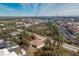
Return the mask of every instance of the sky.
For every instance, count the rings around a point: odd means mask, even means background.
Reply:
[[[0,16],[79,16],[79,4],[77,3],[0,3]]]

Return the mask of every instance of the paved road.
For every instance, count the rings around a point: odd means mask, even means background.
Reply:
[[[64,48],[77,53],[79,50],[79,48],[65,43],[64,42],[61,46]],[[45,39],[49,37],[42,36],[34,33],[35,35],[45,38]],[[53,44],[54,40],[49,41]]]
[[[64,48],[75,52],[78,52],[79,51],[79,48],[77,47],[64,43],[61,45]],[[67,32],[65,28],[62,29],[62,28],[59,27],[59,29],[61,29],[61,33],[63,33],[68,36],[69,38],[72,38],[72,37],[70,37],[70,35],[67,35],[68,34],[70,33],[68,31]],[[35,33],[33,33],[34,35],[40,36],[40,37],[43,37],[43,38],[48,39],[48,37],[42,36]],[[54,40],[49,41],[53,44]],[[65,32],[63,31],[64,30],[66,31],[66,34],[65,34]],[[31,32],[28,32],[28,33],[31,33]],[[63,32],[62,32],[63,31]]]
[[[64,45],[61,45],[63,48],[73,51],[77,53],[79,50],[79,48],[65,43],[62,44]]]

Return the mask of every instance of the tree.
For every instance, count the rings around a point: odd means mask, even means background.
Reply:
[[[36,36],[33,34],[31,34],[29,40],[31,41],[36,39]]]
[[[29,36],[29,32],[28,34],[25,30],[19,35],[19,39],[20,39],[22,44],[28,47],[30,46]]]
[[[52,55],[53,47],[53,46],[49,44],[51,43],[47,43],[44,47],[37,50],[38,51],[34,53],[34,55],[39,56],[52,56],[53,54]]]
[[[3,31],[2,30],[1,35],[5,40],[10,40],[11,36],[9,33],[10,32]]]
[[[59,55],[63,53],[61,53],[62,52],[61,48],[61,45],[64,41],[63,37],[59,34],[57,26],[55,24],[48,22],[48,27],[52,34],[51,33],[51,37],[52,37],[54,41],[53,46],[54,47],[53,50],[53,55],[56,55],[54,56]],[[60,51],[61,51],[60,53],[59,50]]]
[[[78,34],[74,36],[77,38],[75,39],[79,40],[79,34]]]

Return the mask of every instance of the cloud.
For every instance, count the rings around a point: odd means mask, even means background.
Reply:
[[[0,4],[0,12],[1,10],[10,11],[16,11],[16,9],[10,8],[7,6]]]
[[[48,7],[46,7],[42,10],[41,11],[40,13],[39,11],[38,17],[39,15],[42,16],[40,15],[49,16],[63,16],[72,15],[76,16],[74,15],[79,15],[78,11],[79,13],[79,4],[59,4],[55,5],[57,4],[53,5],[52,7],[52,5],[48,5]],[[51,6],[52,8],[48,8]]]
[[[23,4],[22,3],[20,4],[19,5],[18,4],[15,4],[15,5],[18,5],[17,7],[13,7],[13,6],[11,6],[10,4],[9,5],[6,5],[6,4],[0,4],[0,13],[2,13],[0,15],[3,14],[3,15],[7,15],[8,14],[8,15],[16,15],[17,16],[19,15],[19,16],[22,16],[23,15],[23,16],[56,16],[57,15],[57,16],[67,16],[67,15],[74,15],[75,16],[75,15],[79,15],[78,11],[79,12],[79,4],[69,3],[68,5],[67,3],[50,3],[50,4],[49,3],[23,3]],[[17,8],[19,8],[17,9]],[[10,5],[10,6],[9,5]]]

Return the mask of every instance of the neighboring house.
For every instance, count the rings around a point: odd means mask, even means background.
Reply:
[[[44,46],[45,45],[43,41],[39,39],[34,39],[36,40],[31,41],[31,44],[38,49]]]
[[[7,48],[3,49],[1,49],[0,52],[0,56],[16,56],[18,55],[14,52],[9,52]]]
[[[18,44],[14,42],[8,41],[4,41],[4,39],[0,39],[0,56],[14,56],[21,55],[19,56],[24,55],[26,55],[26,51],[24,49],[20,48]]]
[[[6,46],[6,41],[5,43],[4,39],[0,39],[0,49],[7,47]]]
[[[14,42],[9,41],[5,41],[2,39],[0,39],[0,56],[4,56],[13,55],[14,56],[15,55],[19,55],[21,50],[19,46],[20,45],[18,45]]]
[[[18,45],[14,42],[9,42],[11,41],[7,42],[6,46],[7,45],[6,47],[9,49],[12,49],[17,48],[20,46]]]

